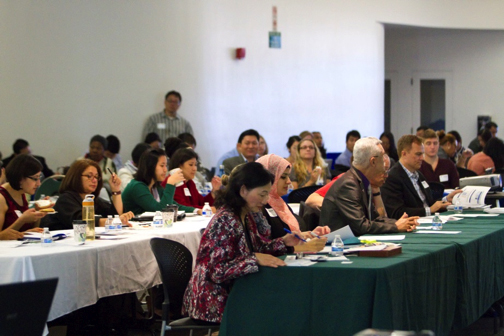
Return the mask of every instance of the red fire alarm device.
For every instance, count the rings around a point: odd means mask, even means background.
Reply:
[[[246,51],[245,48],[237,48],[236,51],[236,59],[241,59],[245,58]]]

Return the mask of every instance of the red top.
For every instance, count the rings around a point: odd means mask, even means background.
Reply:
[[[208,202],[211,207],[214,203],[214,199],[211,193],[210,193],[204,197],[199,193],[193,180],[189,180],[184,182],[181,186],[175,188],[174,201],[181,205],[188,206],[200,209],[204,208],[203,207],[205,202]],[[160,184],[163,188],[166,186],[169,176]]]
[[[345,173],[342,173],[337,176],[333,178],[334,179],[322,187],[315,191],[315,192],[323,197],[325,197],[326,194],[330,188],[334,183],[336,181]]]
[[[22,194],[23,204],[19,205],[12,197],[9,193],[4,187],[0,186],[0,194],[5,198],[6,202],[8,208],[4,219],[3,229],[7,228],[11,225],[18,219],[18,215],[16,214],[15,210],[19,210],[22,214],[23,213],[28,210],[28,204],[26,199],[25,194]],[[34,227],[34,223],[25,223],[18,231],[22,232],[30,229]]]

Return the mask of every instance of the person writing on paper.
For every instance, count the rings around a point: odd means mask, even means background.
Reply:
[[[184,296],[184,304],[182,313],[188,314],[192,319],[199,320],[203,324],[217,324],[221,322],[228,295],[235,279],[259,271],[259,266],[275,267],[284,266],[285,262],[273,255],[282,255],[288,252],[292,246],[298,245],[300,241],[294,234],[287,234],[282,237],[271,240],[266,238],[269,234],[269,225],[260,211],[268,201],[273,180],[271,175],[260,163],[250,162],[235,168],[230,176],[228,184],[224,190],[218,193],[216,204],[218,211],[213,217],[205,230],[201,239],[194,270]],[[298,235],[302,234],[298,231],[293,231]]]
[[[256,162],[261,163],[275,178],[269,194],[269,202],[263,207],[262,212],[271,227],[271,238],[273,239],[281,237],[285,235],[285,229],[292,231],[299,231],[301,226],[305,226],[302,218],[293,213],[292,209],[285,203],[281,196],[287,194],[290,181],[289,177],[290,171],[290,165],[288,161],[274,154],[270,154],[259,158]],[[294,247],[296,252],[307,251],[319,251],[323,249],[327,240],[326,238],[319,239],[314,237],[328,234],[330,231],[329,227],[318,227],[313,230],[314,235],[309,232],[303,232],[303,238],[311,240],[308,243]]]
[[[196,152],[189,148],[181,148],[174,153],[170,160],[170,172],[177,168],[181,170],[184,177],[183,183],[175,188],[174,200],[179,204],[193,207],[201,210],[207,201],[212,208],[213,213],[217,212],[213,206],[216,193],[221,187],[221,178],[215,175],[212,179],[212,192],[204,197],[199,193],[193,180],[195,177],[197,170],[198,156]],[[162,184],[169,179],[169,175]]]
[[[160,149],[152,148],[144,152],[140,158],[137,171],[133,178],[123,192],[123,200],[125,209],[131,211],[135,214],[140,214],[144,212],[149,212],[160,211],[169,204],[177,204],[173,199],[175,191],[175,185],[185,180],[181,170],[173,174],[168,178],[166,186],[163,189],[160,184],[165,178],[167,174],[167,157],[164,150]],[[183,205],[179,205],[179,210],[183,210],[187,212],[193,212],[195,208]]]
[[[60,195],[54,207],[56,213],[43,220],[43,223],[52,230],[72,229],[72,225],[73,221],[82,219],[82,202],[87,194],[91,194],[95,196],[94,201],[95,215],[102,215],[98,226],[104,226],[108,215],[120,215],[121,222],[125,225],[129,225],[127,221],[134,216],[132,212],[127,212],[123,211],[123,203],[120,189],[121,181],[115,173],[111,174],[109,181],[112,193],[111,199],[112,203],[106,201],[98,196],[103,185],[103,176],[99,165],[95,161],[87,159],[82,159],[74,162],[69,169],[62,182],[59,189]]]
[[[456,139],[451,135],[444,135],[444,131],[439,131],[437,134],[433,129],[428,129],[424,131],[423,143],[425,151],[424,159],[419,170],[424,176],[428,182],[441,182],[446,189],[454,189],[459,187],[459,176],[455,164],[447,158],[441,158],[438,154],[441,150],[445,153],[443,149],[440,149],[440,143],[438,135],[441,134],[445,139],[448,138]],[[455,152],[455,145],[450,145],[450,153]]]
[[[41,219],[47,214],[44,212],[40,212],[37,206],[31,209],[28,208],[28,204],[25,194],[34,195],[41,182],[41,178],[43,166],[36,158],[29,154],[17,154],[6,167],[5,174],[8,182],[0,185],[0,231],[7,229],[12,229],[18,231],[28,231],[43,232],[42,228],[39,228]]]
[[[360,138],[355,144],[353,154],[354,160],[350,169],[334,183],[325,196],[321,210],[320,225],[328,225],[333,231],[348,225],[356,237],[367,234],[402,232],[414,230],[417,224],[417,217],[409,217],[405,214],[398,220],[382,216],[376,209],[383,208],[383,202],[380,195],[380,188],[383,184],[387,175],[385,168],[384,157],[385,153],[380,140],[374,137]]]
[[[386,211],[389,217],[399,219],[406,213],[410,216],[428,216],[437,212],[445,211],[456,193],[462,192],[459,189],[452,192],[441,201],[434,201],[431,194],[429,186],[420,170],[424,156],[424,146],[421,138],[414,135],[404,135],[399,139],[398,144],[399,163],[393,166],[390,170],[385,184],[381,187],[381,191]]]
[[[2,231],[0,231],[0,240],[15,240],[20,239],[24,237],[24,234],[21,232],[9,228]]]

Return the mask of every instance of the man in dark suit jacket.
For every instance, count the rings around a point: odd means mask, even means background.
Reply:
[[[398,146],[399,162],[394,165],[389,171],[389,175],[385,183],[381,188],[384,203],[388,215],[393,218],[400,218],[405,212],[410,216],[428,216],[437,212],[444,212],[455,194],[461,192],[461,190],[454,191],[440,201],[434,201],[431,194],[430,188],[423,175],[418,171],[422,165],[424,150],[421,138],[414,135],[405,135],[398,140]]]
[[[3,160],[4,166],[6,168],[8,164],[17,154],[31,154],[31,151],[29,147],[29,143],[23,139],[17,139],[13,145],[13,154]],[[45,178],[54,175],[54,173],[47,165],[44,158],[40,156],[32,155],[35,158],[42,164],[43,168],[42,172]]]
[[[353,233],[358,236],[370,233],[383,233],[405,231],[410,231],[416,227],[416,218],[405,215],[398,220],[380,216],[376,208],[383,205],[379,188],[383,183],[387,175],[384,162],[384,151],[380,140],[368,136],[357,141],[353,152],[354,160],[350,169],[334,183],[327,193],[322,204],[320,221],[319,226],[329,226],[333,231],[349,224]]]
[[[234,168],[235,167],[240,164],[250,162],[254,162],[257,158],[258,151],[259,147],[259,134],[256,130],[250,129],[241,133],[239,137],[237,145],[237,149],[240,154],[239,156],[232,157],[225,160],[223,162],[225,174],[229,175]]]

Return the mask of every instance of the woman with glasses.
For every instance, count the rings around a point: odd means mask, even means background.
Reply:
[[[324,184],[328,183],[330,178],[330,173],[326,164],[322,159],[318,148],[312,139],[305,138],[300,141],[298,145],[296,159],[290,174],[290,179],[292,183],[293,189],[316,185],[320,177],[323,185]]]
[[[5,183],[0,186],[0,232],[8,228],[19,231],[35,231],[40,232],[43,230],[39,227],[41,218],[45,217],[45,213],[38,211],[38,208],[29,209],[25,194],[34,195],[37,189],[40,185],[41,172],[43,167],[39,161],[29,154],[17,154],[10,162],[6,168],[5,173],[6,177],[9,182]]]
[[[71,229],[73,224],[73,220],[82,219],[82,202],[87,194],[91,194],[95,195],[94,201],[95,215],[102,215],[98,226],[104,226],[108,215],[119,215],[124,225],[128,225],[128,220],[134,216],[131,212],[123,213],[123,204],[121,196],[121,182],[119,178],[114,172],[109,181],[112,192],[111,199],[112,203],[107,202],[99,197],[99,193],[103,186],[103,177],[102,172],[98,164],[94,161],[87,159],[82,159],[74,162],[69,169],[59,188],[60,195],[54,207],[56,214],[49,216],[48,221],[44,221],[52,230]]]

